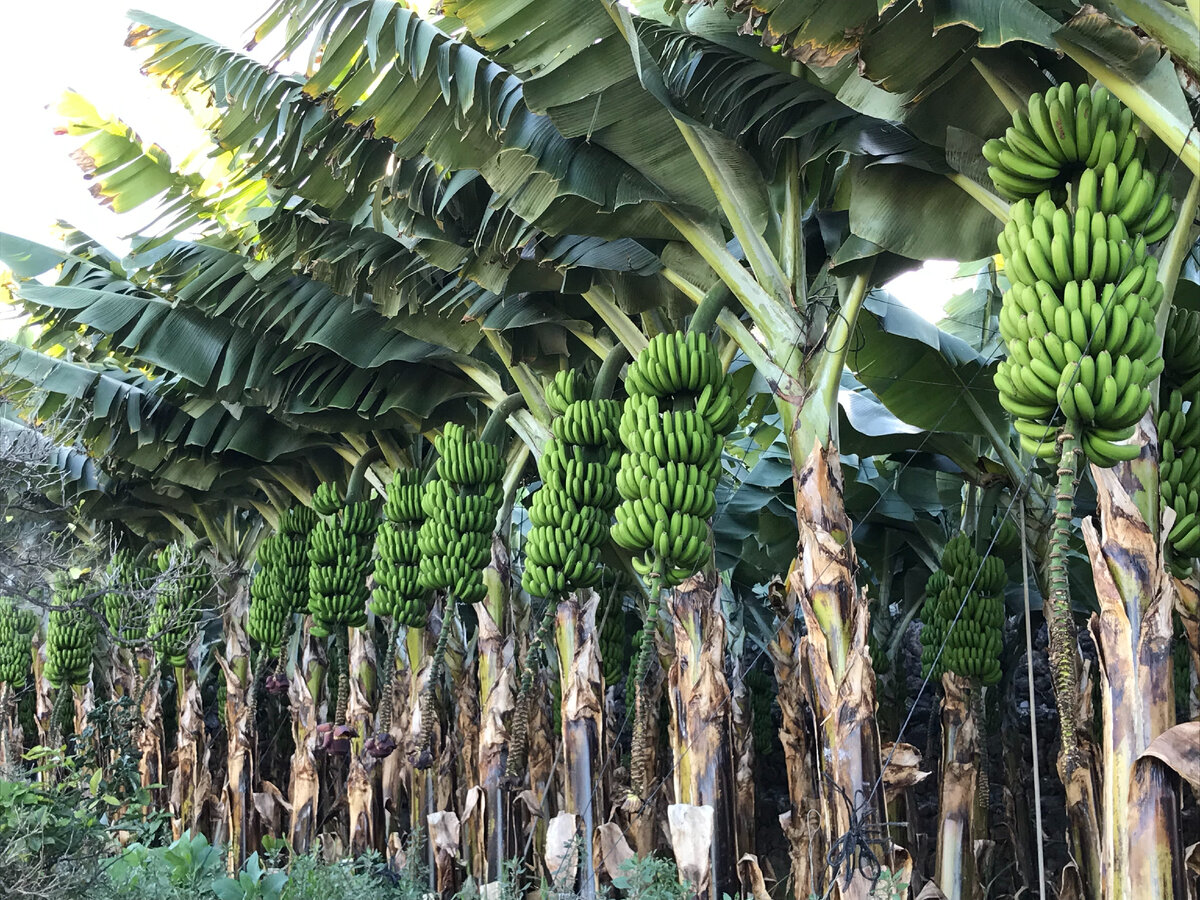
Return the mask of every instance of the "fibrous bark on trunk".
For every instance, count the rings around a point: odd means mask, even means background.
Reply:
[[[372,849],[382,850],[383,846],[377,804],[378,761],[364,751],[363,745],[372,732],[374,716],[374,699],[376,679],[375,646],[368,628],[351,628],[349,639],[349,657],[350,675],[347,708],[347,724],[354,728],[356,736],[352,740],[346,789],[349,813],[349,835],[351,852],[356,856]]]
[[[226,685],[225,717],[227,737],[226,772],[223,788],[223,804],[226,816],[230,866],[235,872],[246,861],[258,840],[252,798],[256,786],[255,767],[256,725],[254,721],[254,703],[251,696],[255,675],[251,668],[250,644],[245,626],[250,594],[243,578],[239,579],[233,587],[224,605],[223,617],[225,650],[217,659],[222,669]]]
[[[558,605],[555,638],[560,663],[563,757],[566,774],[565,812],[576,816],[579,842],[579,894],[585,898],[595,897],[598,886],[593,847],[593,838],[598,821],[606,809],[601,772],[603,746],[603,691],[599,660],[596,616],[599,606],[599,594],[590,590],[562,600]]]
[[[302,854],[312,849],[317,835],[320,782],[316,753],[318,735],[317,726],[325,717],[322,689],[326,666],[323,640],[310,635],[311,618],[306,617],[299,639],[299,653],[294,673],[289,682],[289,694],[294,745],[289,784],[291,811],[289,830],[291,845],[295,852]]]
[[[675,657],[668,674],[668,689],[675,796],[677,804],[710,808],[712,817],[711,826],[705,833],[711,836],[709,873],[702,895],[718,900],[723,893],[735,894],[737,887],[734,816],[733,760],[729,711],[729,689],[724,672],[725,646],[725,624],[720,608],[718,580],[714,574],[692,576],[669,593],[667,601],[673,628]]]
[[[211,778],[208,769],[208,753],[200,689],[197,676],[198,666],[198,646],[189,651],[187,662],[175,668],[178,716],[175,764],[171,785],[169,802],[172,813],[172,831],[178,839],[186,829],[194,834],[201,831],[200,824]]]
[[[1097,488],[1100,527],[1086,519],[1082,528],[1091,563],[1100,612],[1089,623],[1099,653],[1104,743],[1102,861],[1102,880],[1110,900],[1171,898],[1182,883],[1178,784],[1169,769],[1155,758],[1137,759],[1154,738],[1173,725],[1175,709],[1171,657],[1173,587],[1153,531],[1147,524],[1144,508],[1157,517],[1157,503],[1146,503],[1148,479],[1156,490],[1157,478],[1147,479],[1144,460],[1112,469],[1092,468]],[[1144,419],[1136,438],[1152,453],[1156,440]]]
[[[943,744],[938,819],[936,869],[935,878],[946,900],[971,900],[979,889],[975,868],[972,819],[978,782],[977,760],[979,749],[979,726],[969,694],[971,688],[968,681],[950,673],[942,675],[944,693],[942,704]]]

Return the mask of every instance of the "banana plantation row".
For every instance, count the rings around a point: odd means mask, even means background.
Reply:
[[[430,886],[443,894],[507,879],[593,897],[635,856],[668,855],[693,896],[982,897],[1178,898],[1195,895],[1200,731],[1200,155],[1194,126],[1197,23],[1166,0],[1111,13],[1017,0],[1000,15],[916,4],[690,3],[539,3],[448,0],[428,17],[391,0],[277,0],[253,33],[275,58],[227,49],[178,25],[138,13],[128,43],[212,138],[181,164],[76,93],[58,107],[94,195],[120,213],[152,211],[122,258],[68,226],[60,249],[0,235],[8,291],[29,322],[5,348],[0,443],[8,460],[0,617],[0,761],[8,778],[53,782],[74,759],[117,759],[99,723],[127,715],[141,790],[114,798],[105,820],[116,834],[163,810],[176,837],[203,832],[238,867],[266,849],[428,861]],[[934,327],[885,291],[893,277],[936,257],[962,260],[959,292]]]

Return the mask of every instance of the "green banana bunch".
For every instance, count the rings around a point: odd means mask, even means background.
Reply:
[[[366,606],[368,598],[367,577],[370,570],[374,535],[378,525],[374,504],[368,500],[342,504],[319,521],[308,535],[308,608],[313,617],[312,633],[320,637],[333,633],[338,629],[363,627],[367,622]]]
[[[923,676],[939,678],[945,670],[966,678],[980,678],[984,684],[996,684],[1002,675],[999,658],[1002,647],[1002,628],[1005,616],[1002,593],[1007,580],[1003,563],[997,556],[979,557],[968,534],[959,533],[948,541],[941,557],[941,566],[927,581],[921,631]],[[944,641],[945,647],[937,657]]]
[[[147,605],[141,598],[147,596],[154,584],[156,573],[155,566],[139,563],[137,555],[130,548],[119,548],[114,554],[106,571],[107,590],[102,599],[102,608],[110,632],[123,640],[136,643],[145,638],[148,613]]]
[[[771,676],[759,669],[753,668],[745,673],[744,679],[749,695],[753,715],[752,732],[755,753],[761,757],[769,756],[774,746],[774,733],[775,729],[772,716],[772,705],[775,693],[775,685]]]
[[[501,462],[497,446],[471,438],[461,426],[449,422],[434,443],[439,455],[436,470],[437,478],[429,482],[422,493],[421,507],[425,517],[417,532],[418,568],[418,587],[422,593],[445,588],[458,602],[475,603],[487,595],[481,572],[490,557],[491,536],[502,499]]]
[[[1001,404],[1014,416],[1014,427],[1025,450],[1042,458],[1057,458],[1056,437],[1064,422],[1074,422],[1083,451],[1096,466],[1111,466],[1139,455],[1140,447],[1125,443],[1150,404],[1149,385],[1164,369],[1153,321],[1163,292],[1157,280],[1157,259],[1147,254],[1143,237],[1131,238],[1119,215],[1106,216],[1082,206],[1073,217],[1043,194],[1032,203],[1024,198],[1011,206],[1009,222],[999,240],[1011,286],[1004,296],[1000,317],[1000,332],[1009,354],[993,376]]]
[[[345,500],[337,484],[333,482],[322,482],[315,491],[313,497],[313,509],[317,515],[324,517],[332,516],[343,508]]]
[[[37,618],[32,610],[18,608],[12,598],[0,597],[0,682],[14,688],[22,687],[31,669],[32,661],[32,635],[37,625]]]
[[[55,688],[86,684],[89,678],[93,647],[98,629],[96,621],[85,605],[89,591],[87,583],[80,580],[63,579],[56,587],[54,594],[54,607],[48,615],[45,676]]]
[[[425,627],[428,617],[428,592],[422,589],[419,578],[420,552],[418,546],[419,529],[425,517],[421,504],[422,489],[419,472],[415,470],[397,470],[386,489],[386,499],[383,509],[385,518],[376,535],[376,559],[373,578],[376,585],[370,609],[377,615],[394,618],[396,622],[415,628]]]
[[[166,576],[158,582],[155,607],[150,616],[149,634],[160,657],[169,665],[178,667],[186,664],[188,650],[197,634],[203,600],[213,590],[211,576],[200,557],[190,550],[177,544],[164,550],[158,557],[160,571]]]
[[[617,595],[603,615],[599,641],[604,683],[609,686],[619,683],[625,670],[627,657],[626,652],[627,626],[626,617],[620,595]]]
[[[248,619],[248,634],[272,655],[278,653],[287,635],[293,613],[307,613],[309,609],[309,563],[308,552],[310,535],[318,520],[316,513],[308,507],[296,506],[286,511],[281,518],[278,531],[264,539],[255,551],[258,568],[250,585],[251,601]]]
[[[663,333],[655,336],[629,368],[625,384],[629,393],[617,431],[627,451],[621,458],[615,485],[624,501],[616,507],[611,534],[617,544],[636,553],[631,564],[644,577],[655,571],[667,586],[677,584],[697,571],[711,554],[707,521],[715,510],[715,489],[720,473],[724,437],[737,421],[732,380],[722,369],[718,353],[706,334]]]
[[[1017,111],[1004,136],[987,141],[982,152],[990,164],[988,174],[999,193],[1011,201],[1035,197],[1048,190],[1059,203],[1066,199],[1068,186],[1074,188],[1074,206],[1119,216],[1131,233],[1142,233],[1149,244],[1164,238],[1173,226],[1175,218],[1167,178],[1146,169],[1147,146],[1142,134],[1142,123],[1105,88],[1064,83],[1029,98],[1027,110]]]
[[[1188,398],[1200,388],[1200,311],[1190,310],[1177,306],[1171,306],[1163,344],[1164,372],[1164,383],[1177,388]]]
[[[546,399],[551,408],[561,410],[552,423],[553,437],[537,463],[543,486],[535,493],[529,511],[532,527],[525,546],[526,561],[521,585],[531,595],[550,598],[597,584],[601,574],[600,549],[608,534],[612,510],[617,500],[616,465],[619,458],[617,428],[621,403],[613,400],[593,400],[584,378],[571,371],[558,373],[546,388]]]

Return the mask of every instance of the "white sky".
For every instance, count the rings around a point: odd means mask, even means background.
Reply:
[[[143,138],[161,144],[177,162],[199,143],[194,124],[178,103],[138,70],[140,52],[124,47],[130,2],[146,12],[168,19],[231,46],[244,46],[249,28],[270,0],[109,0],[0,0],[0,32],[6,39],[0,51],[0,84],[5,85],[6,128],[0,143],[0,231],[54,245],[53,224],[58,219],[65,219],[112,249],[123,250],[127,246],[121,239],[151,215],[140,210],[121,217],[102,207],[88,194],[88,185],[68,155],[78,140],[52,134],[57,120],[52,109],[65,90],[75,89],[104,113],[115,114],[136,129]],[[903,276],[890,286],[899,297],[927,318],[938,319],[944,302],[959,288],[950,278],[956,264],[933,260],[922,270]]]

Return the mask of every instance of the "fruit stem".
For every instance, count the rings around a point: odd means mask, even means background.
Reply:
[[[593,386],[592,400],[610,399],[613,394],[620,370],[628,356],[628,350],[623,344],[617,343],[609,352],[601,366]]]
[[[441,679],[443,663],[456,609],[453,593],[448,593],[441,627],[432,660],[429,678],[421,699],[421,740],[415,768],[422,769],[429,768],[432,764],[431,749],[433,734],[436,694],[437,686]]]
[[[393,703],[392,684],[396,667],[395,653],[397,624],[393,616],[388,622],[386,630],[387,638],[386,651],[377,662],[382,666],[381,679],[381,697],[378,732],[385,735],[390,732],[392,721]]]
[[[706,335],[711,332],[719,315],[733,295],[725,281],[718,280],[704,295],[699,302],[695,311],[692,316],[687,331]]]
[[[348,628],[340,627],[335,638],[338,664],[338,688],[335,713],[335,725],[340,726],[345,725],[349,691],[349,676]]]
[[[510,781],[517,781],[522,777],[528,750],[528,731],[529,697],[532,687],[535,657],[545,646],[554,624],[559,597],[550,597],[547,601],[547,607],[534,638],[527,650],[521,677],[520,686],[513,717],[513,725],[505,776]]]
[[[514,393],[506,396],[494,407],[480,435],[480,441],[485,442],[499,444],[508,418],[526,404],[523,395],[519,393]]]
[[[631,773],[630,790],[633,797],[643,800],[649,792],[651,773],[647,769],[648,744],[646,734],[649,712],[645,695],[645,683],[649,670],[652,657],[662,589],[662,575],[657,571],[661,566],[661,560],[657,560],[648,581],[649,603],[644,623],[642,639],[637,660],[635,680],[635,714],[631,753]]]
[[[346,494],[346,504],[360,502],[364,499],[363,495],[366,475],[370,465],[383,457],[382,447],[377,446],[369,449],[359,458],[351,473]]]
[[[1067,558],[1075,492],[1077,484],[1080,447],[1078,422],[1068,421],[1060,430],[1056,439],[1060,449],[1054,521],[1049,538],[1048,591],[1044,607],[1049,635],[1049,654],[1056,701],[1060,718],[1062,754],[1070,769],[1078,753],[1076,730],[1077,674],[1076,655],[1076,635],[1071,611],[1068,578]]]

